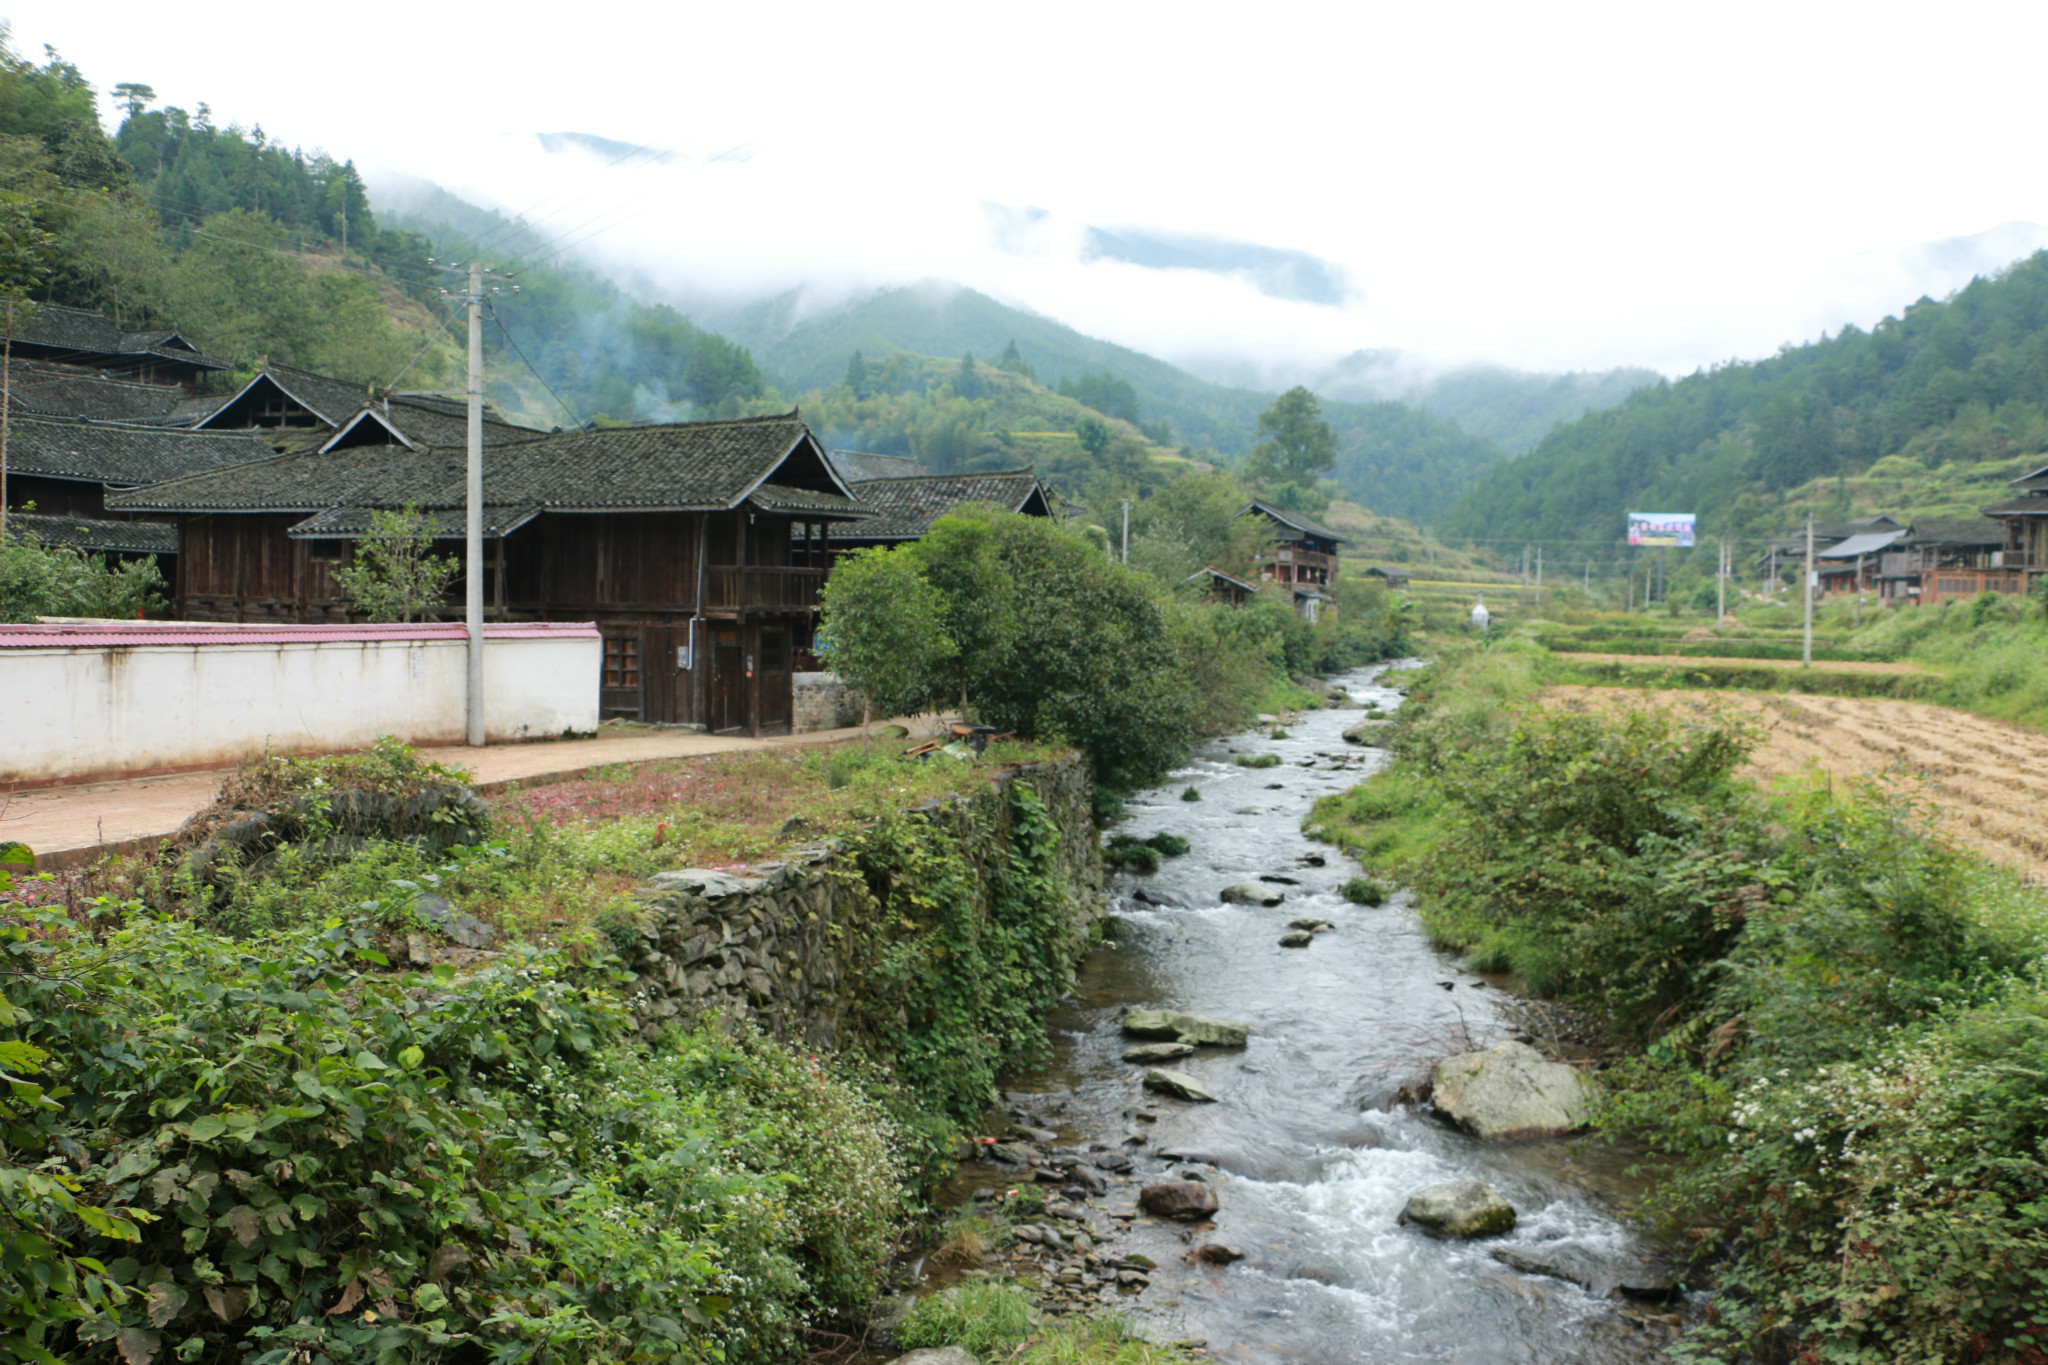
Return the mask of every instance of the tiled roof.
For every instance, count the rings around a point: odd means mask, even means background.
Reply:
[[[1314,538],[1324,539],[1337,543],[1349,543],[1349,539],[1311,519],[1301,512],[1281,508],[1255,499],[1240,515],[1254,511],[1263,513],[1274,520]]]
[[[203,433],[164,427],[52,420],[23,416],[12,422],[8,454],[9,467],[12,472],[125,486],[142,485],[249,464],[272,457],[272,450],[255,436],[239,433]]]
[[[544,434],[487,448],[484,467],[486,494],[491,506],[551,510],[720,510],[737,506],[777,475],[766,498],[803,499],[803,510],[838,519],[859,519],[868,511],[835,482],[821,451],[803,423],[793,416]],[[117,496],[109,504],[132,510],[322,512],[335,508],[398,507],[410,502],[427,509],[459,508],[465,501],[465,453],[463,447],[378,445],[280,455],[229,474],[195,476]]]
[[[342,429],[332,439],[338,442],[357,439],[360,427],[371,425],[396,433],[412,445],[467,445],[467,406],[458,404],[452,414],[445,405],[398,397],[370,403],[341,424]],[[502,421],[487,406],[483,426],[483,443],[488,446],[531,439],[541,432]]]
[[[1915,518],[1909,535],[1897,543],[1902,547],[1921,545],[2003,545],[2004,529],[1998,522],[1980,516],[1973,518]]]
[[[96,552],[172,555],[178,552],[178,528],[172,523],[147,521],[117,521],[46,515],[10,511],[5,519],[10,533],[29,533],[46,545],[65,546]]]
[[[359,539],[369,532],[375,507],[348,506],[329,509],[290,527],[286,533],[293,539]],[[488,504],[484,507],[482,535],[486,538],[497,538],[515,531],[539,515],[542,509],[536,506],[516,507]],[[433,519],[434,539],[460,539],[467,535],[466,508],[458,506],[425,510],[422,514]]]
[[[1035,495],[1045,508],[1045,493],[1036,475],[1028,469],[1006,473],[939,475],[910,478],[887,478],[864,481],[857,486],[859,499],[880,513],[876,519],[847,532],[844,539],[862,541],[907,540],[921,538],[937,519],[958,507],[970,504],[994,504],[1012,511],[1022,511]]]
[[[162,330],[123,332],[97,310],[85,310],[50,304],[38,305],[34,325],[16,334],[13,339],[19,344],[56,351],[59,355],[133,357],[152,355],[213,369],[232,369],[231,362],[199,352],[174,331]]]
[[[1187,577],[1183,582],[1191,582],[1198,579],[1221,580],[1245,591],[1254,593],[1260,590],[1258,586],[1211,566],[1206,566]]]
[[[921,477],[930,475],[933,471],[912,458],[833,449],[828,454],[836,470],[850,484],[885,478]]]
[[[182,391],[174,386],[149,384],[94,375],[32,378],[27,382],[18,380],[11,385],[10,396],[15,410],[46,416],[106,421],[163,422],[185,401]]]
[[[1987,517],[2029,516],[2048,516],[2048,497],[2031,497],[2017,499],[2004,503],[1982,508],[1981,513]]]
[[[811,512],[839,514],[864,520],[871,520],[875,514],[865,506],[836,494],[772,483],[762,483],[752,491],[749,500],[767,511],[789,514],[799,514]]]
[[[1879,552],[1900,539],[1904,533],[1896,530],[1881,532],[1866,532],[1845,539],[1823,550],[1817,551],[1817,557],[1821,557],[1845,560]]]

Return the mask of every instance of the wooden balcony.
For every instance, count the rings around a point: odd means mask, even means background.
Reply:
[[[816,609],[827,571],[823,568],[740,566],[713,566],[706,568],[705,609],[712,612],[778,612]]]
[[[1326,586],[1336,576],[1338,565],[1337,556],[1286,546],[1255,555],[1259,576],[1267,581]]]

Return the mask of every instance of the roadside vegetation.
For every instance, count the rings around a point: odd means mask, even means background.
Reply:
[[[360,756],[252,763],[170,854],[55,879],[4,868],[0,1059],[11,1081],[0,1202],[14,1252],[0,1267],[0,1359],[351,1365],[457,1352],[507,1362],[786,1361],[862,1328],[889,1255],[918,1219],[1001,1071],[1043,1054],[1043,1013],[1069,983],[1082,932],[1055,881],[1060,836],[1023,781],[1013,785],[1008,857],[986,868],[948,827],[901,814],[928,798],[975,791],[1000,769],[1058,753],[1003,741],[982,757],[906,761],[897,742],[622,768],[424,816],[429,834],[367,841],[352,835],[351,811],[413,807],[464,778],[390,742]],[[841,1022],[841,1053],[794,1047],[718,1017],[644,1030],[624,1006],[646,913],[628,892],[654,870],[757,859],[835,836],[868,907],[842,926],[878,949]],[[290,815],[293,840],[202,882],[188,854],[254,809]],[[434,903],[495,929],[494,951],[417,952]],[[1059,1333],[1061,1360],[1140,1359],[1107,1327]]]
[[[1699,1360],[2036,1362],[2048,1351],[2048,1086],[2038,1062],[2048,1037],[2048,906],[2031,887],[1930,834],[1910,783],[1753,785],[1735,775],[1756,735],[1737,717],[1680,717],[1658,708],[1613,714],[1541,710],[1534,696],[1560,665],[1532,642],[1446,648],[1417,682],[1393,732],[1394,765],[1360,789],[1318,804],[1310,825],[1358,852],[1373,870],[1414,888],[1427,931],[1479,968],[1515,972],[1530,990],[1597,1010],[1635,1055],[1606,1073],[1600,1127],[1668,1158],[1650,1210],[1718,1283],[1713,1300],[1680,1354]]]
[[[0,545],[0,623],[30,623],[40,616],[132,618],[167,606],[166,583],[152,558],[118,563],[71,547],[46,544],[33,534],[11,525]]]

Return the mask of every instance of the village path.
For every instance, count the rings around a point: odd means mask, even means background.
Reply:
[[[103,854],[139,852],[174,833],[185,820],[208,805],[219,792],[224,769],[206,769],[0,794],[0,842],[19,841],[34,850],[38,870],[56,870],[81,864]],[[603,767],[730,752],[841,743],[860,738],[860,726],[787,736],[754,738],[710,735],[684,730],[633,730],[583,739],[494,745],[480,749],[456,746],[420,750],[423,759],[469,769],[477,790],[487,794],[515,783],[566,780]],[[920,735],[935,728],[935,717],[929,715],[892,721]]]

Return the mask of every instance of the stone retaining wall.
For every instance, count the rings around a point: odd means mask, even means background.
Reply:
[[[863,707],[862,695],[850,687],[834,672],[798,672],[793,675],[793,734],[849,727],[861,723]]]
[[[850,851],[828,842],[808,847],[789,860],[731,872],[691,869],[659,874],[635,896],[650,914],[630,964],[639,980],[629,992],[630,1007],[649,1037],[668,1020],[693,1018],[712,1011],[751,1019],[771,1034],[820,1047],[835,1045],[850,1024],[875,1021],[880,1002],[856,999],[854,989],[881,943],[862,927],[874,900]],[[1084,760],[1075,757],[1003,771],[991,782],[976,776],[974,794],[926,803],[912,812],[961,836],[973,861],[984,865],[1004,855],[1011,817],[1010,783],[1028,782],[1060,832],[1059,878],[1078,928],[1106,914],[1103,867],[1091,810],[1092,787]]]

